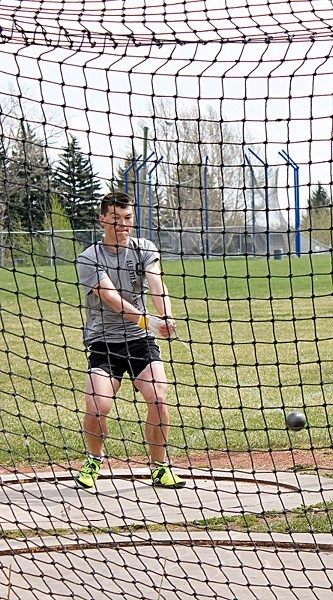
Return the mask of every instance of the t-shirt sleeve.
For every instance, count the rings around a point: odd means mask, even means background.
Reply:
[[[84,253],[78,257],[77,264],[79,279],[80,283],[84,288],[86,296],[91,292],[94,287],[101,281],[108,276],[103,267],[97,263],[97,257]]]
[[[143,268],[145,269],[150,264],[156,262],[160,260],[160,252],[152,241],[144,238],[138,239],[141,254],[142,258]]]

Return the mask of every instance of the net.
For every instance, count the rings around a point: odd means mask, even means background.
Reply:
[[[35,598],[178,600],[211,598],[239,600],[327,599],[332,594],[332,385],[332,187],[332,5],[327,0],[274,2],[230,0],[219,7],[213,0],[175,2],[133,1],[41,2],[1,2],[0,93],[0,263],[1,302],[0,387],[1,540],[0,597],[29,600]],[[166,458],[187,485],[182,490],[152,487],[145,427],[148,407],[127,374],[107,417],[109,432],[104,441],[105,459],[96,485],[86,492],[74,482],[87,451],[85,392],[88,353],[82,342],[86,316],[84,291],[78,280],[77,256],[103,238],[98,212],[102,196],[117,189],[135,197],[136,233],[154,243],[161,252],[162,272],[171,297],[179,339],[159,339],[168,380],[168,399],[171,422]],[[294,410],[306,415],[306,427],[297,432],[286,428],[286,416]]]

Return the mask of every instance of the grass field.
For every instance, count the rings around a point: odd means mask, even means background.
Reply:
[[[234,449],[330,448],[333,418],[332,263],[330,256],[282,260],[250,259],[166,261],[163,266],[178,323],[178,333],[190,346],[190,351],[178,342],[161,342],[170,384],[169,399],[172,418],[170,454],[174,456],[197,450]],[[82,456],[84,442],[82,434],[86,357],[81,339],[84,316],[74,266],[64,265],[56,268],[46,267],[0,270],[1,302],[1,359],[0,462],[11,466],[29,462],[38,465],[54,462],[62,463]],[[135,396],[131,385],[127,379],[110,417],[110,436],[106,445],[109,456],[125,457],[145,453],[142,431],[146,413],[142,397]],[[284,412],[299,409],[306,413],[309,429],[290,434],[285,431]]]

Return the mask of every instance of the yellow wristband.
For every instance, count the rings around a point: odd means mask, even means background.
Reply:
[[[145,316],[146,315],[141,315],[141,316],[138,322],[137,323],[139,327],[146,330],[148,329],[149,321],[149,317]]]

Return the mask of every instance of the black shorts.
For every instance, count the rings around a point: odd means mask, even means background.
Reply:
[[[153,362],[161,361],[160,349],[153,337],[144,337],[136,340],[120,343],[95,342],[90,347],[90,354],[88,362],[88,373],[93,369],[101,369],[120,382],[126,371],[134,381],[146,367]]]

